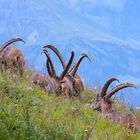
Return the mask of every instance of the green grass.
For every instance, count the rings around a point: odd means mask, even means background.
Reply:
[[[120,140],[140,140],[140,134],[134,133],[127,129],[100,117],[98,112],[94,111],[90,108],[86,107],[84,104],[79,102],[78,100],[66,99],[63,97],[58,97],[54,95],[49,95],[42,90],[42,89],[37,86],[33,85],[29,83],[25,80],[25,75],[29,72],[25,72],[24,78],[16,77],[18,78],[12,78],[8,72],[0,74],[0,140],[85,140],[89,138],[92,140],[115,140],[113,139]],[[84,102],[90,101],[96,97],[93,90],[86,89],[83,94]],[[137,113],[140,114],[140,112]]]

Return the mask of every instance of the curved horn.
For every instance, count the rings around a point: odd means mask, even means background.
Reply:
[[[52,71],[50,65],[48,58],[46,62],[46,66],[49,76],[52,77],[53,77]]]
[[[131,87],[132,87],[136,88],[134,84],[130,83],[124,83],[122,84],[121,84],[117,86],[110,91],[109,91],[105,97],[107,98],[111,98],[113,94],[114,94],[118,91],[124,88]]]
[[[19,41],[22,41],[25,45],[25,41],[23,39],[19,38],[15,38],[13,39],[12,39],[4,43],[1,47],[2,49],[0,51],[1,52],[9,45],[12,43]]]
[[[72,67],[69,71],[69,73],[71,73],[75,67],[76,63],[74,63]]]
[[[47,51],[45,50],[43,50],[44,53],[48,59],[48,60],[50,64],[53,77],[56,77],[56,71],[55,71],[53,63]]]
[[[51,45],[47,45],[43,47],[43,49],[48,48],[52,50],[53,52],[54,50],[54,52],[58,57],[63,67],[63,70],[66,66],[66,63],[63,57],[59,51],[58,49]]]
[[[104,85],[101,91],[100,96],[103,98],[106,94],[108,88],[110,84],[114,81],[118,81],[118,82],[120,81],[116,78],[110,78]]]
[[[71,72],[72,76],[75,76],[76,73],[80,64],[84,57],[87,57],[89,61],[91,61],[87,54],[86,53],[82,53],[77,62],[76,63],[74,68],[71,68],[74,70]]]
[[[60,80],[62,80],[67,73],[71,65],[74,58],[74,52],[72,50],[71,55],[71,56],[68,62],[68,63],[63,71],[60,76]]]

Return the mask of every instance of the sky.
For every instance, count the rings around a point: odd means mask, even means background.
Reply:
[[[107,79],[113,76],[119,78],[121,82],[131,82],[137,85],[137,90],[130,89],[122,91],[119,95],[123,98],[130,101],[130,105],[135,106],[140,105],[140,65],[140,27],[139,29],[140,21],[139,15],[140,11],[140,1],[138,0],[74,0],[52,0],[54,1],[46,0],[21,0],[23,1],[15,0],[0,0],[0,14],[1,18],[0,25],[1,44],[10,39],[16,37],[22,37],[26,42],[26,44],[16,43],[15,45],[19,46],[24,52],[26,60],[26,65],[30,66],[33,69],[39,70],[43,72],[47,72],[44,65],[45,61],[45,57],[41,53],[43,45],[51,44],[57,47],[68,61],[70,51],[75,50],[75,61],[81,53],[86,51],[93,61],[91,63],[86,60],[84,60],[78,70],[80,73],[82,78],[86,85],[93,87],[100,85],[100,88],[104,84]],[[54,55],[52,57],[59,73],[61,72],[62,68]]]

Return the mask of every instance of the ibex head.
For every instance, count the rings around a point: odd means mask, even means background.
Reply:
[[[96,110],[100,111],[104,112],[102,111],[106,112],[112,109],[112,105],[113,101],[111,99],[112,95],[113,95],[118,91],[125,88],[129,87],[133,87],[136,88],[134,84],[130,83],[126,83],[120,84],[117,86],[113,88],[109,91],[107,93],[107,90],[109,86],[113,81],[118,81],[119,83],[119,80],[115,78],[110,78],[105,84],[102,89],[100,93],[97,94],[96,98],[96,102],[93,106],[93,109]]]

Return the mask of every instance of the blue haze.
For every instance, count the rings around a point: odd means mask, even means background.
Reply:
[[[0,15],[1,19],[0,24],[0,35],[1,37],[0,42],[1,44],[10,39],[16,37],[22,37],[26,42],[25,46],[21,43],[15,43],[24,51],[27,62],[27,65],[35,69],[46,73],[45,66],[45,56],[40,54],[42,47],[47,44],[51,44],[57,47],[61,51],[67,61],[70,55],[70,51],[75,50],[75,61],[84,50],[91,58],[93,62],[89,62],[85,59],[80,66],[78,70],[80,73],[86,85],[93,87],[91,88],[101,87],[108,78],[112,76],[119,78],[121,82],[132,82],[137,85],[137,89],[128,89],[120,91],[118,94],[124,102],[130,101],[130,106],[136,106],[140,104],[140,26],[140,0],[129,1],[131,0],[19,0],[0,0]],[[61,66],[55,55],[52,55],[58,74],[62,70]]]

